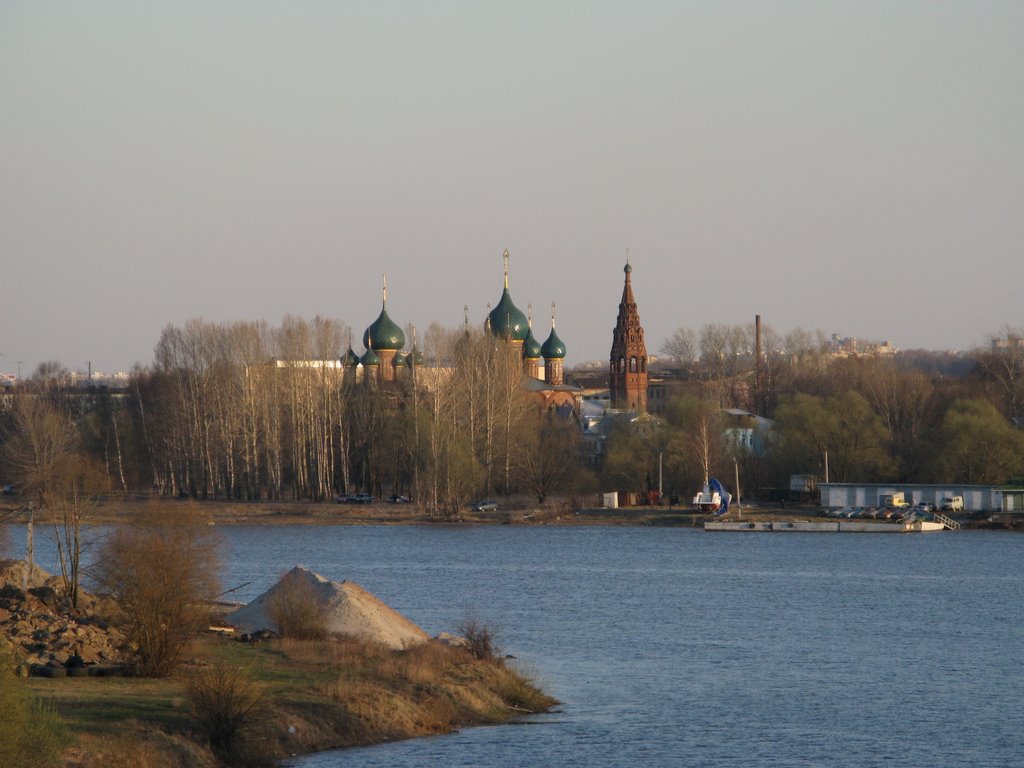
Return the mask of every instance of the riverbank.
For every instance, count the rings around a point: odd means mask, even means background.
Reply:
[[[499,654],[490,626],[471,620],[458,630],[465,638],[444,634],[434,640],[358,586],[346,582],[343,601],[291,586],[289,605],[311,593],[328,600],[318,640],[285,639],[264,631],[243,635],[246,624],[226,604],[212,603],[201,618],[206,631],[192,635],[183,661],[165,679],[130,676],[136,656],[120,607],[111,598],[99,598],[81,590],[76,608],[59,595],[60,579],[20,561],[0,561],[0,688],[13,686],[36,695],[56,722],[46,744],[71,743],[62,763],[70,768],[215,768],[223,765],[265,765],[291,755],[450,732],[465,726],[499,723],[521,715],[545,711],[558,703]],[[26,753],[0,751],[0,765],[27,765]],[[413,638],[387,630],[407,625],[418,631]],[[16,737],[0,722],[0,746]],[[304,572],[297,567],[290,575],[299,580]],[[225,736],[226,722],[238,725]],[[337,627],[334,619],[356,625]],[[334,584],[309,573],[325,586]]]
[[[106,768],[131,765],[135,768],[170,768],[180,766],[216,768],[223,765],[224,750],[212,749],[208,721],[190,702],[189,689],[216,670],[232,670],[258,701],[231,752],[241,764],[258,765],[293,755],[450,732],[465,726],[501,723],[515,717],[549,709],[557,703],[530,680],[498,658],[476,658],[469,650],[432,641],[398,652],[353,638],[318,641],[274,640],[250,644],[209,633],[195,642],[192,659],[170,678],[91,677],[31,678],[25,683],[56,712],[74,744],[66,750],[64,764],[70,768]]]
[[[340,504],[331,502],[289,501],[238,501],[183,499],[177,500],[139,496],[106,499],[87,514],[88,523],[103,525],[131,522],[136,519],[167,516],[189,512],[214,525],[562,525],[640,525],[701,527],[704,521],[719,519],[688,507],[646,506],[607,508],[580,506],[578,499],[553,499],[541,505],[524,498],[501,501],[497,510],[475,511],[467,506],[456,519],[433,515],[413,503]],[[730,518],[761,522],[805,522],[825,519],[824,510],[812,505],[792,505],[788,506],[745,504],[742,509],[730,512]],[[964,529],[1007,530],[1024,531],[1024,515],[978,514],[956,516]],[[0,510],[7,523],[25,522],[28,516],[14,502],[7,502]]]

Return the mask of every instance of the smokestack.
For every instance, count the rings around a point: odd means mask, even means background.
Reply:
[[[755,353],[754,376],[754,384],[755,414],[759,416],[763,416],[762,409],[761,377],[761,366],[762,356],[761,335],[762,331],[761,324],[761,317],[759,314],[755,316]]]

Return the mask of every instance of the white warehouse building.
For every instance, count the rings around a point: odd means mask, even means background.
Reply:
[[[819,483],[820,501],[822,507],[880,507],[882,495],[902,492],[907,502],[911,504],[929,502],[940,508],[944,499],[960,495],[963,499],[965,512],[1001,511],[1003,506],[1003,491],[994,486],[951,484],[946,485],[889,483],[881,484],[831,483]]]

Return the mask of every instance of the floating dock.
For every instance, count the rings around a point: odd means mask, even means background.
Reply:
[[[803,532],[904,533],[935,532],[945,530],[946,526],[941,523],[921,520],[905,523],[888,523],[841,520],[816,522],[806,521],[752,521],[734,520],[732,521],[706,521],[703,526],[706,531]]]

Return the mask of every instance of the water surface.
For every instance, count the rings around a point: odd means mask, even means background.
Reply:
[[[1024,764],[1024,675],[1020,664],[1024,640],[1024,537],[1008,533],[968,532],[915,535],[865,534],[706,533],[694,529],[514,527],[222,527],[227,548],[225,584],[240,585],[239,600],[250,600],[297,563],[335,579],[355,580],[432,633],[453,629],[470,615],[496,625],[504,649],[532,669],[548,691],[564,702],[557,713],[529,719],[532,724],[468,729],[453,735],[309,756],[295,763],[303,768],[354,766],[816,766],[1015,766]]]

